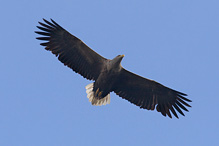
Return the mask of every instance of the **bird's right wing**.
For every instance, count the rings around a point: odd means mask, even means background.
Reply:
[[[69,67],[77,73],[81,74],[84,77],[91,80],[96,80],[99,75],[102,68],[103,64],[106,59],[101,56],[91,49],[84,43],[79,39],[71,34],[59,25],[53,20],[51,19],[52,23],[48,21],[44,19],[45,23],[38,22],[42,26],[36,26],[42,31],[36,31],[34,32],[41,35],[44,37],[36,37],[38,38],[36,39],[48,41],[40,44],[45,47],[45,49],[50,51],[57,56],[60,61]]]
[[[150,110],[154,110],[156,105],[157,112],[162,112],[160,113],[164,116],[168,115],[171,119],[172,117],[170,111],[178,118],[178,116],[174,108],[181,114],[184,116],[184,114],[181,109],[188,111],[185,107],[185,106],[192,107],[186,102],[190,102],[192,101],[186,98],[185,99],[186,94],[177,91],[164,86],[152,80],[147,79],[123,69],[122,69],[118,78],[117,82],[115,83],[113,91],[118,95],[123,98],[136,105],[142,108]]]

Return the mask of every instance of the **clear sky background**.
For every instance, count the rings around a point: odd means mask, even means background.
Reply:
[[[0,29],[0,108],[0,146],[67,146],[94,145],[98,146],[127,145],[156,145],[171,146],[218,145],[219,131],[219,97],[218,93],[219,87],[219,0],[185,0],[181,1],[171,0],[70,0],[57,1],[53,0],[40,0],[36,1],[24,0],[9,0],[0,2],[0,16],[1,20]],[[158,112],[144,110],[111,93],[111,105],[99,107],[92,106],[86,97],[85,86],[90,82],[63,65],[56,57],[39,45],[40,41],[35,39],[38,35],[33,32],[37,30],[38,21],[42,21],[42,18],[53,19],[70,32],[78,37],[102,56],[112,59],[119,54],[125,54],[122,64],[125,68],[140,75],[157,81],[169,87],[188,94],[188,98],[192,100],[192,108],[189,108],[189,112],[185,112],[186,117],[180,116],[179,119],[164,117]]]

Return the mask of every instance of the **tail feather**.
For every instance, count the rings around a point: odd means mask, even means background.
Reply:
[[[95,98],[93,90],[94,83],[90,83],[92,84],[88,84],[85,88],[86,88],[87,98],[89,99],[89,103],[90,101],[92,105],[100,106],[103,105],[110,104],[110,94],[109,94],[103,98],[101,99],[99,99]]]

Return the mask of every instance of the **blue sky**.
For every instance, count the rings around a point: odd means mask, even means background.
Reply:
[[[35,1],[21,0],[19,1],[7,1],[1,2],[0,17],[1,17],[0,38],[1,45],[0,62],[0,141],[1,146],[45,146],[50,145],[54,146],[91,145],[104,145],[108,146],[115,145],[191,145],[218,145],[219,125],[218,107],[219,98],[217,92],[219,88],[218,84],[219,80],[219,8],[219,0],[185,0],[181,1],[167,0],[146,1],[122,0],[98,0],[92,0]],[[188,94],[188,98],[192,100],[192,105],[185,117],[169,119],[154,111],[143,110],[111,93],[111,105],[99,107],[91,106],[86,97],[85,86],[92,82],[85,79],[60,63],[56,57],[39,45],[40,41],[35,39],[38,22],[44,18],[52,18],[67,30],[78,37],[97,52],[107,58],[113,58],[119,54],[125,54],[122,64],[125,68],[140,75],[157,81],[169,87]]]

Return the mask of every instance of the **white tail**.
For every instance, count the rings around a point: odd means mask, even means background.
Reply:
[[[88,84],[85,88],[86,88],[87,98],[89,99],[89,103],[90,101],[92,105],[100,106],[103,105],[110,104],[110,94],[109,94],[103,98],[101,99],[96,99],[94,96],[93,88],[94,84],[95,83],[90,83],[92,84]]]

